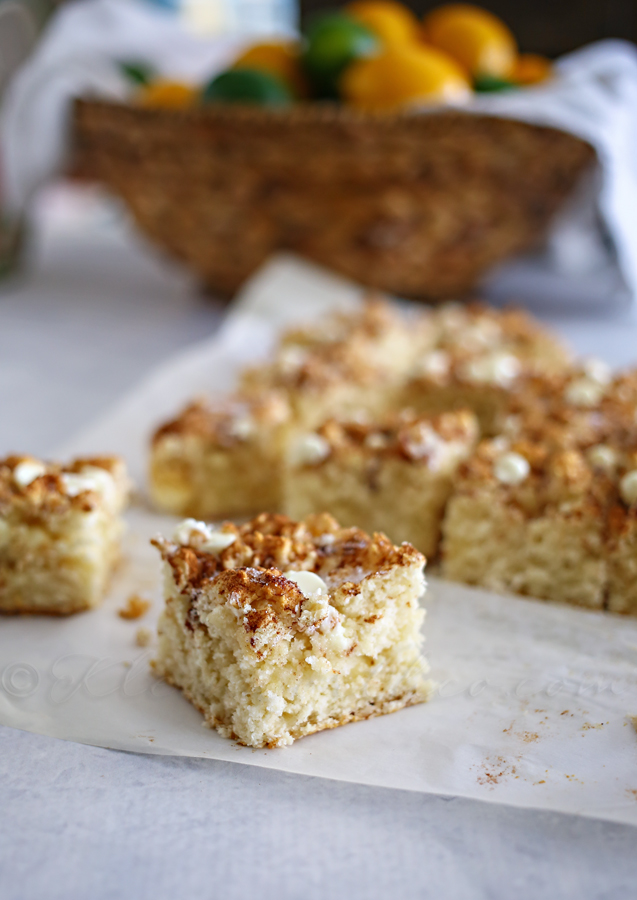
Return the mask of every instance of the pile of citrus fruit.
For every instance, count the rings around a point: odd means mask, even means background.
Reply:
[[[462,103],[476,91],[506,90],[538,83],[551,76],[550,61],[534,54],[520,54],[513,34],[500,19],[480,7],[461,3],[446,4],[427,13],[421,22],[407,6],[395,0],[354,0],[338,11],[325,13],[312,21],[300,41],[276,41],[254,44],[244,51],[228,70],[218,75],[202,89],[154,78],[139,78],[138,102],[148,106],[184,107],[197,103],[220,102],[280,105],[309,100],[338,100],[354,108],[369,111],[391,111],[433,103]]]

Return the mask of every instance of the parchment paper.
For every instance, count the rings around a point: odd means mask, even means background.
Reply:
[[[102,609],[66,619],[6,618],[0,620],[0,723],[60,738],[129,751],[214,758],[336,779],[567,812],[637,824],[637,737],[629,717],[637,715],[637,621],[517,598],[503,597],[432,579],[425,599],[427,647],[438,689],[429,704],[309,737],[285,749],[261,751],[240,747],[202,726],[201,716],[176,690],[154,679],[147,666],[154,647],[139,648],[134,640],[138,627],[153,629],[161,607],[158,557],[147,541],[153,534],[170,530],[175,520],[153,514],[140,499],[129,513],[124,562]],[[278,258],[247,289],[219,335],[165,365],[104,418],[59,451],[61,456],[90,452],[120,452],[127,458],[135,478],[143,485],[146,439],[151,430],[197,391],[229,389],[239,365],[267,354],[278,329],[292,321],[314,316],[330,305],[355,305],[360,290],[293,259]],[[115,614],[133,591],[153,600],[152,611],[139,621],[125,621]]]

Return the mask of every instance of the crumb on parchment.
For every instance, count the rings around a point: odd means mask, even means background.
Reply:
[[[137,646],[142,647],[147,647],[151,643],[152,639],[152,634],[151,630],[147,628],[142,627],[137,630],[135,639]]]
[[[137,619],[144,615],[151,608],[151,602],[137,594],[131,594],[128,598],[125,606],[118,610],[118,614],[121,618],[130,620]]]

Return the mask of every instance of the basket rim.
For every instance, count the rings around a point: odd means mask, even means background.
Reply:
[[[383,112],[356,110],[339,103],[327,101],[299,102],[288,106],[268,107],[255,104],[233,104],[218,102],[188,108],[146,107],[127,101],[86,95],[74,99],[74,108],[81,114],[82,110],[98,109],[131,115],[151,121],[187,121],[200,122],[213,121],[250,122],[268,124],[306,123],[313,124],[367,124],[385,129],[399,125],[421,124],[434,119],[463,120],[480,120],[486,122],[510,123],[534,131],[559,133],[589,147],[597,157],[596,149],[588,140],[567,130],[552,125],[530,122],[523,119],[450,105],[438,105],[434,107]]]

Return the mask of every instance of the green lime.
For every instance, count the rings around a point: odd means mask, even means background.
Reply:
[[[134,60],[128,61],[120,61],[119,66],[122,72],[127,79],[137,85],[146,85],[156,78],[156,71],[150,64],[142,61]]]
[[[371,30],[344,14],[336,12],[324,14],[314,20],[307,31],[307,44],[303,56],[303,64],[317,95],[322,98],[338,98],[337,82],[342,72],[350,63],[360,58],[372,55],[380,49],[379,40]]]
[[[204,88],[202,96],[203,102],[215,102],[238,103],[266,105],[284,105],[292,102],[292,94],[286,85],[277,77],[267,72],[254,69],[246,68],[226,71],[218,75]]]
[[[476,76],[474,80],[473,87],[476,92],[496,92],[512,90],[518,87],[515,83],[504,78],[485,74]]]

